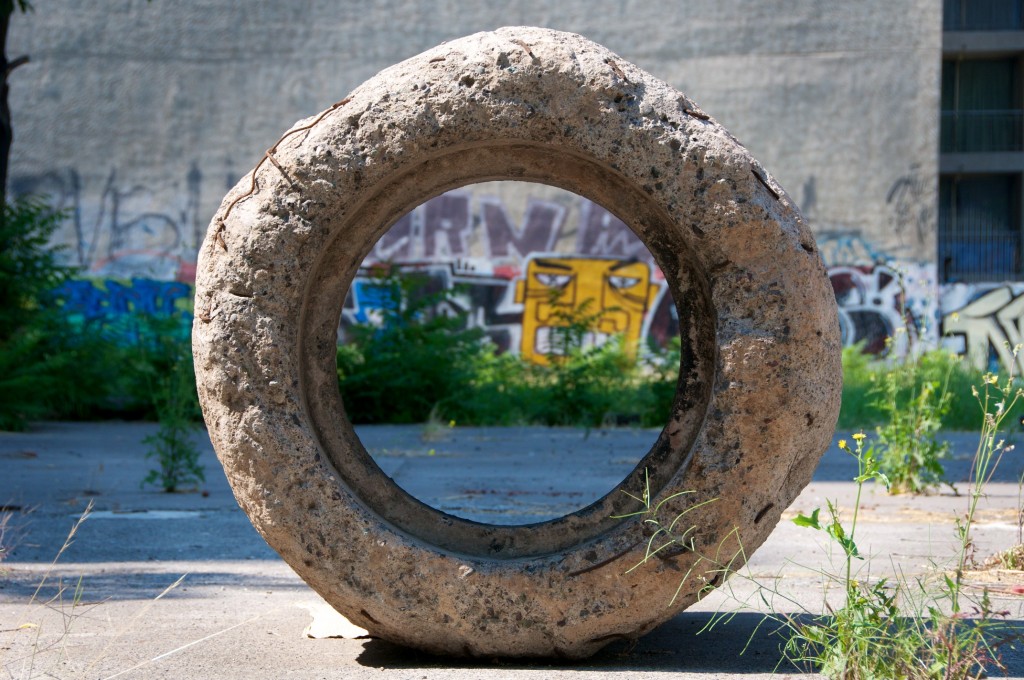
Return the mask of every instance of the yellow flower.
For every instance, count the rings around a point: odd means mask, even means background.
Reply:
[[[866,435],[862,432],[854,434],[853,433],[852,438],[858,443],[862,441],[866,438]]]
[[[848,448],[847,445],[847,441],[844,439],[840,439],[838,443],[839,448],[844,450]]]

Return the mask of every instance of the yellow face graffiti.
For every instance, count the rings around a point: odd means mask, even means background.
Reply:
[[[651,268],[647,263],[633,260],[537,257],[529,259],[523,279],[517,282],[516,302],[524,305],[522,325],[521,357],[546,365],[551,358],[566,352],[565,330],[575,320],[592,320],[578,341],[584,347],[601,345],[613,334],[623,334],[628,352],[635,352],[642,332],[645,317],[657,297],[658,287],[650,282]]]

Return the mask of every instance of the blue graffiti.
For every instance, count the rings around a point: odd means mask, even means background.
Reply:
[[[69,319],[101,329],[114,339],[133,342],[144,334],[145,321],[160,318],[176,320],[174,334],[187,335],[193,319],[191,308],[192,288],[187,284],[176,281],[161,281],[146,279],[133,279],[129,282],[122,282],[111,279],[100,281],[81,279],[73,279],[65,282],[51,293],[52,299]]]
[[[192,292],[190,285],[175,281],[159,281],[144,279],[132,279],[129,286],[111,279],[103,281],[101,288],[92,280],[74,279],[65,282],[52,293],[67,314],[79,314],[87,320],[102,320],[130,314],[157,315],[171,316],[179,314],[191,316],[188,312],[178,308],[177,300],[191,298]]]
[[[352,285],[356,312],[351,316],[356,323],[364,324],[371,321],[371,313],[377,311],[392,310],[396,309],[398,302],[391,287],[377,282],[356,279]]]

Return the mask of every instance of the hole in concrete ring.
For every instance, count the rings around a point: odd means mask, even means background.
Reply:
[[[403,490],[430,507],[453,516],[486,524],[521,525],[548,521],[576,512],[614,491],[651,449],[670,414],[679,374],[680,353],[678,313],[664,275],[644,243],[609,210],[574,193],[539,183],[504,181],[468,185],[431,198],[404,214],[379,238],[361,264],[344,300],[339,331],[338,374],[345,411],[374,463]]]
[[[359,203],[345,207],[331,239],[321,248],[309,276],[301,314],[300,391],[317,440],[337,474],[340,497],[347,494],[383,520],[430,545],[463,554],[502,559],[551,555],[600,536],[625,521],[618,516],[637,511],[635,496],[648,487],[653,498],[688,467],[690,453],[707,415],[716,363],[715,315],[707,279],[684,233],[656,200],[614,170],[585,157],[565,154],[542,145],[499,141],[450,149],[370,189]],[[457,515],[458,499],[437,499],[436,487],[424,492],[403,479],[402,465],[435,463],[445,448],[423,442],[423,426],[410,425],[406,437],[425,458],[375,455],[372,427],[362,426],[358,435],[352,422],[363,420],[349,384],[343,401],[339,384],[339,364],[360,360],[347,337],[339,350],[339,333],[345,338],[345,315],[359,315],[361,272],[388,278],[408,268],[410,275],[430,273],[426,253],[444,255],[446,276],[473,263],[473,234],[459,234],[458,210],[449,208],[447,229],[425,232],[428,210],[439,210],[460,193],[485,196],[477,183],[499,180],[523,182],[519,201],[501,202],[508,230],[488,236],[486,223],[474,224],[473,198],[466,208],[466,225],[492,257],[496,250],[519,258],[519,274],[509,271],[501,289],[489,290],[499,301],[510,294],[514,303],[517,276],[523,280],[523,301],[534,269],[550,287],[563,283],[565,274],[555,266],[540,272],[533,248],[524,245],[532,228],[528,219],[531,192],[550,185],[571,193],[544,199],[555,204],[560,196],[582,214],[583,196],[606,231],[615,217],[650,250],[647,292],[661,271],[674,300],[681,339],[674,390],[664,427],[648,431],[649,440],[628,448],[622,467],[590,492],[598,500],[562,497],[538,515],[500,518],[500,511],[481,516]],[[469,433],[467,428],[450,427],[440,399],[429,397],[421,403],[419,415],[435,413],[426,438]],[[594,459],[586,459],[589,467],[546,470],[548,486],[564,493],[573,477],[588,473]],[[613,248],[623,247],[624,242],[598,230],[591,255],[623,259]],[[393,300],[370,275],[365,294],[378,297],[377,323],[386,317],[379,299]],[[571,246],[584,235],[578,220],[575,232],[562,235]],[[642,289],[644,277],[630,274],[616,284],[632,283]],[[594,428],[582,445],[590,452],[600,436]],[[544,241],[544,248],[555,261],[568,258]],[[396,271],[393,266],[404,248],[412,255]],[[483,491],[480,479],[467,480],[467,491]],[[368,257],[391,266],[362,266]],[[429,351],[421,363],[441,365]],[[402,396],[423,396],[409,386]],[[493,449],[493,442],[481,441],[481,449]],[[498,494],[476,494],[508,502]],[[521,302],[519,325],[527,305]],[[601,277],[620,275],[606,269]],[[535,330],[533,355],[538,355]],[[511,381],[491,380],[496,386]]]

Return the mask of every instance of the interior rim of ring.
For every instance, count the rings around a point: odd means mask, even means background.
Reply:
[[[345,486],[370,510],[403,531],[446,550],[488,558],[534,557],[559,552],[606,533],[612,526],[641,520],[612,519],[612,515],[621,514],[628,499],[620,490],[637,490],[653,463],[657,473],[651,477],[650,493],[653,499],[675,475],[688,466],[690,453],[710,401],[710,383],[714,374],[713,353],[697,357],[698,349],[693,348],[695,371],[703,373],[706,382],[694,408],[701,416],[687,427],[683,445],[669,445],[667,429],[680,420],[678,408],[683,396],[681,373],[673,399],[673,413],[653,445],[630,474],[598,500],[571,513],[539,523],[508,525],[486,524],[450,515],[417,500],[383,473],[361,443],[345,413],[337,382],[334,352],[330,353],[331,371],[336,408],[332,415],[321,399],[311,398],[313,388],[324,387],[311,378],[310,366],[315,363],[317,327],[338,327],[342,303],[333,304],[332,319],[323,325],[324,315],[312,307],[324,307],[322,290],[311,290],[328,269],[327,281],[337,287],[342,282],[342,302],[361,263],[376,241],[402,216],[425,201],[454,188],[487,181],[524,181],[552,185],[596,202],[624,222],[640,238],[664,273],[683,325],[678,286],[682,276],[688,284],[687,291],[703,297],[696,304],[710,310],[710,293],[700,271],[669,270],[656,249],[636,231],[636,222],[624,214],[629,205],[645,207],[652,233],[668,234],[672,222],[663,208],[625,177],[587,157],[543,145],[515,140],[462,145],[423,160],[382,182],[334,228],[311,273],[303,307],[300,340],[302,351],[301,392],[321,445]],[[375,213],[373,237],[341,268],[331,256],[354,224],[359,224],[367,212]],[[417,186],[418,192],[381,216],[378,199],[398,187],[408,187],[410,177],[430,175],[431,181]],[[461,172],[458,168],[474,165],[459,162],[472,156],[478,163],[489,154],[500,157],[501,172]],[[693,332],[705,339],[714,337],[714,319],[705,314]],[[566,164],[583,173],[584,184],[563,180]],[[691,270],[695,260],[678,235],[672,244],[686,251]],[[543,166],[558,166],[558,173],[541,172]],[[621,200],[601,200],[601,193]],[[319,391],[330,402],[330,391]],[[668,271],[676,271],[676,279],[669,278]],[[535,538],[541,532],[548,540]]]

